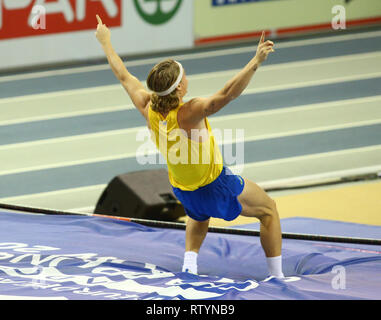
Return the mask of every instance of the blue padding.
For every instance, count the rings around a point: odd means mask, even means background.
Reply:
[[[82,216],[50,216],[0,212],[0,298],[12,296],[69,299],[255,299],[381,299],[381,285],[378,281],[381,268],[381,247],[360,245],[291,240],[283,240],[284,273],[289,277],[284,281],[274,279],[263,281],[267,276],[265,257],[257,237],[208,233],[199,255],[199,276],[181,272],[185,236],[184,231],[150,228],[132,223],[106,218]]]
[[[335,236],[358,238],[381,239],[381,226],[368,225],[329,220],[325,220],[312,218],[295,217],[289,218],[281,219],[282,232],[291,233],[298,233],[318,235]],[[232,228],[244,229],[259,230],[261,224],[257,223],[234,226]]]

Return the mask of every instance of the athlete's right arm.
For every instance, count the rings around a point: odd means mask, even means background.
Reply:
[[[97,15],[98,24],[96,33],[95,33],[98,40],[102,46],[103,50],[105,53],[108,61],[113,72],[124,88],[127,92],[136,108],[140,111],[143,116],[147,119],[148,115],[148,110],[147,105],[150,100],[150,94],[145,88],[141,82],[133,75],[127,69],[124,63],[114,49],[111,43],[111,34],[109,29],[103,23],[100,17]]]
[[[184,117],[190,122],[198,123],[203,119],[217,112],[230,102],[240,96],[247,86],[261,63],[266,60],[270,52],[274,52],[273,47],[274,43],[271,41],[265,41],[265,33],[263,32],[258,46],[256,55],[242,70],[226,83],[224,87],[212,96],[205,98],[196,98],[191,100],[187,109],[188,116]]]

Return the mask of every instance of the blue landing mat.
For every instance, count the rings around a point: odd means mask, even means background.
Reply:
[[[329,220],[325,220],[312,218],[294,217],[290,218],[281,219],[282,232],[289,233],[298,233],[318,235],[358,238],[381,239],[381,226],[368,225]],[[233,226],[232,228],[242,229],[259,230],[259,223],[248,224]]]
[[[154,228],[108,218],[81,216],[56,216],[6,212],[0,210],[0,299],[12,298],[67,299],[72,300],[161,299],[236,300],[298,299],[302,300],[327,299],[381,299],[381,246],[305,241],[285,239],[283,243],[283,259],[285,280],[267,279],[266,262],[258,237],[212,233],[208,234],[199,255],[199,276],[181,272],[185,238],[185,231]]]

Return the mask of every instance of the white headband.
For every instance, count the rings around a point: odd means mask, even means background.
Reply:
[[[184,74],[184,70],[182,66],[179,62],[175,61],[178,65],[180,69],[180,72],[178,77],[174,84],[167,90],[162,92],[154,92],[159,96],[166,96],[173,92],[177,87],[180,83],[182,79]]]

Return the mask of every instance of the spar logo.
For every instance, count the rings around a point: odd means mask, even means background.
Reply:
[[[135,6],[139,14],[147,23],[155,25],[160,25],[165,23],[171,20],[175,15],[178,11],[182,4],[183,0],[134,0]]]
[[[237,281],[232,279],[210,276],[197,276],[184,273],[173,273],[152,264],[121,259],[117,257],[101,256],[96,253],[60,253],[60,248],[41,245],[31,245],[24,243],[11,242],[13,243],[0,243],[0,296],[4,296],[11,292],[13,296],[30,297],[56,297],[76,300],[81,297],[85,299],[135,300],[204,299],[220,299],[230,292],[234,296],[242,292],[250,292],[259,287],[259,283],[253,280]]]
[[[93,30],[96,26],[95,16],[99,13],[107,27],[114,27],[121,26],[122,0],[16,0],[0,0],[0,40],[25,37],[88,30]]]

